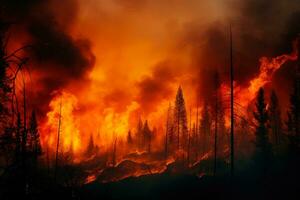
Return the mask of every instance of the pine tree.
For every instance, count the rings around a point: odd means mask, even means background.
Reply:
[[[115,167],[116,166],[117,158],[117,136],[114,140],[113,145],[113,150],[112,154],[113,152],[112,159],[112,166]]]
[[[17,116],[16,128],[15,143],[15,152],[16,162],[19,163],[21,154],[21,133],[22,129],[21,131],[22,126],[21,128],[22,125],[20,113],[18,111]]]
[[[170,110],[170,103],[168,108],[167,115],[166,124],[165,139],[165,159],[167,159],[168,155],[168,149],[169,151],[168,146],[169,144],[170,146],[169,141],[168,134],[170,122],[169,120]]]
[[[288,113],[287,112],[288,119],[286,123],[290,143],[290,147],[292,151],[299,152],[300,150],[300,76],[299,71],[296,78],[294,81],[292,94],[290,96],[290,107]]]
[[[191,161],[195,160],[196,158],[197,160],[198,148],[198,140],[196,130],[196,125],[197,124],[193,123],[191,135],[191,153],[190,158],[191,156]]]
[[[215,76],[215,89],[214,87],[215,93],[214,97],[215,99],[215,103],[214,116],[215,114],[214,127],[215,130],[214,135],[214,167],[213,174],[216,175],[217,165],[217,159],[218,141],[218,137],[219,125],[219,121],[220,113],[219,115],[220,98],[220,94],[219,90],[220,82],[218,73],[216,73]]]
[[[93,155],[95,148],[93,136],[93,134],[90,134],[88,145],[86,149],[86,155],[89,156]]]
[[[11,155],[13,146],[14,142],[13,131],[13,126],[15,122],[13,121],[9,124],[9,118],[11,114],[9,107],[9,102],[11,98],[12,90],[12,82],[10,77],[7,72],[9,67],[9,63],[7,59],[6,60],[7,55],[6,42],[7,38],[8,24],[1,21],[0,18],[0,147],[4,152],[4,157],[6,157],[7,164],[9,165],[11,161]]]
[[[262,88],[260,88],[257,96],[256,101],[255,107],[256,109],[253,113],[256,123],[256,129],[255,133],[256,137],[256,142],[255,140],[256,148],[255,156],[254,158],[258,167],[260,167],[261,172],[264,173],[266,172],[269,165],[271,161],[271,145],[269,141],[267,126],[268,115],[265,102],[264,91]]]
[[[210,137],[211,131],[211,127],[212,121],[211,123],[211,118],[208,106],[206,101],[205,100],[202,112],[202,117],[200,123],[200,128],[199,128],[201,132],[201,140],[202,140],[201,144],[203,148],[203,154],[205,154],[208,150],[209,139]]]
[[[148,125],[148,121],[146,120],[144,125],[143,132],[145,140],[146,148],[148,149],[146,149],[149,154],[151,151],[151,144],[152,134],[150,129]]]
[[[173,152],[175,145],[175,139],[174,126],[174,122],[173,117],[171,113],[173,112],[173,109],[170,103],[168,108],[167,115],[166,128],[165,145],[165,150],[166,156],[173,153]]]
[[[143,123],[141,119],[142,118],[139,118],[136,130],[136,139],[137,145],[136,143],[138,150],[142,150],[143,146],[144,146],[143,141],[144,137],[143,139]]]
[[[130,130],[129,129],[127,136],[127,143],[129,146],[130,148],[133,143],[132,135]]]
[[[183,88],[179,87],[176,95],[174,111],[174,132],[177,136],[177,150],[181,149],[186,150],[187,150],[187,136],[188,132],[187,123],[187,115],[185,105],[182,89]]]
[[[11,86],[11,77],[8,76],[7,71],[9,67],[9,64],[5,58],[7,56],[6,52],[6,35],[8,28],[8,24],[4,23],[0,20],[0,130],[3,131],[7,126],[8,119],[7,119],[9,115],[8,102],[9,101],[12,89]]]
[[[271,94],[269,110],[269,115],[270,113],[269,119],[269,123],[271,130],[273,142],[277,148],[280,142],[282,128],[281,113],[279,105],[278,98],[274,90],[273,90]]]
[[[40,136],[39,134],[37,121],[35,112],[33,110],[31,115],[30,122],[29,132],[30,136],[30,140],[31,146],[30,144],[31,150],[32,152],[34,157],[37,157],[41,155],[42,151],[42,149],[40,141]]]

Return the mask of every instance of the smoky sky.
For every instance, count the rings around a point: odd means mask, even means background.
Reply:
[[[210,96],[212,90],[213,82],[212,74],[216,72],[220,73],[223,82],[228,82],[229,76],[229,27],[232,26],[233,42],[233,49],[235,80],[242,85],[247,85],[248,81],[256,75],[259,71],[259,58],[263,56],[271,57],[292,51],[292,42],[299,36],[300,28],[299,22],[300,18],[300,1],[296,0],[251,0],[239,1],[227,1],[226,9],[229,11],[223,21],[217,21],[207,26],[204,31],[199,28],[196,23],[188,28],[183,39],[184,42],[188,42],[193,48],[192,54],[195,64],[199,68],[198,73],[198,92],[205,96]],[[281,79],[289,79],[292,77],[281,77]],[[295,69],[291,67],[287,69],[291,71]],[[295,62],[289,65],[295,65]]]
[[[78,12],[78,5],[77,1],[68,0],[64,1],[48,0],[30,0],[26,1],[10,0],[1,0],[1,18],[11,24],[12,35],[16,38],[13,39],[25,38],[25,44],[31,47],[26,49],[26,53],[30,60],[30,69],[41,74],[42,78],[39,79],[37,84],[43,89],[37,94],[31,94],[32,98],[31,101],[37,101],[41,105],[48,103],[52,91],[63,88],[66,85],[75,80],[79,82],[84,80],[87,73],[92,67],[95,59],[91,49],[91,43],[86,39],[82,38],[73,38],[69,32],[72,25],[76,20]]]
[[[85,86],[88,81],[88,73],[93,69],[95,57],[91,49],[95,45],[105,53],[103,49],[117,51],[120,46],[140,41],[131,38],[147,36],[152,34],[158,37],[152,42],[164,43],[162,34],[169,34],[166,38],[170,37],[178,53],[188,54],[191,61],[188,67],[190,71],[192,84],[201,99],[206,96],[211,96],[213,88],[213,75],[218,71],[221,82],[228,82],[229,76],[229,26],[232,26],[235,79],[237,83],[246,86],[249,82],[259,71],[259,58],[263,56],[273,57],[292,50],[292,42],[300,33],[300,0],[217,0],[212,4],[218,4],[222,14],[212,20],[202,13],[212,14],[204,6],[200,8],[198,13],[195,7],[199,2],[192,0],[183,1],[179,0],[170,1],[160,0],[128,0],[96,1],[88,0],[84,1],[70,0],[29,0],[25,1],[11,0],[1,0],[1,17],[12,23],[13,31],[15,36],[32,45],[26,52],[30,57],[33,70],[40,75],[37,81],[42,88],[36,96],[36,100],[39,104],[46,105],[50,99],[51,92],[74,83],[80,83]],[[104,95],[103,101],[107,106],[116,107],[116,110],[124,110],[133,98],[149,113],[163,100],[170,98],[173,94],[174,85],[186,71],[177,71],[182,67],[172,56],[163,58],[151,67],[150,73],[132,81],[138,92],[130,97],[124,88],[109,88],[109,92]],[[78,21],[88,26],[90,32],[96,32],[89,37],[100,37],[98,38],[74,38],[71,33],[73,25]],[[288,81],[293,73],[295,62],[286,64],[274,77],[274,86],[279,87],[278,81]],[[81,17],[79,21],[80,9],[86,4],[91,6],[85,15],[96,16],[92,22],[87,22]],[[118,71],[132,73],[126,70],[115,67],[110,71]],[[117,73],[112,73],[106,77],[118,79]],[[160,23],[167,23],[162,19],[170,16],[170,20],[165,26]],[[98,6],[102,8],[98,10],[90,9]],[[150,27],[156,28],[161,30],[151,30]],[[184,10],[191,9],[191,13]],[[207,20],[207,24],[201,22]],[[123,100],[119,101],[119,95]],[[101,49],[102,45],[107,47]],[[203,4],[210,4],[204,1]]]
[[[140,101],[141,107],[142,107],[144,112],[149,113],[154,110],[155,110],[155,106],[159,105],[159,104],[162,100],[170,98],[172,94],[172,83],[176,81],[176,76],[178,76],[179,72],[172,69],[172,67],[177,64],[169,61],[164,61],[159,63],[154,67],[154,68],[151,76],[147,76],[137,83],[137,87],[139,88],[139,92],[136,98],[139,103]]]

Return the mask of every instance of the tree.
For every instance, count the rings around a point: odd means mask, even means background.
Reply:
[[[170,103],[168,109],[167,114],[166,127],[165,144],[165,158],[169,157],[168,156],[168,154],[170,154],[173,148],[174,142],[174,138],[173,123],[173,119],[171,114],[172,110],[172,107]]]
[[[214,136],[214,167],[213,174],[216,175],[217,165],[217,156],[218,138],[218,132],[219,126],[218,128],[219,122],[219,115],[220,97],[219,86],[220,88],[220,82],[218,73],[216,73],[215,76],[215,81],[214,79],[215,85],[215,89],[214,87],[215,93],[214,97],[215,99],[215,108],[214,113],[215,117],[214,126],[215,131]]]
[[[268,115],[265,102],[264,91],[262,88],[260,88],[256,99],[255,110],[253,113],[255,121],[256,121],[256,132],[255,130],[256,140],[255,142],[256,146],[255,156],[254,158],[258,167],[260,168],[261,172],[265,173],[271,161],[271,145],[269,141],[267,126]]]
[[[8,104],[12,90],[11,83],[11,78],[7,73],[8,67],[9,69],[9,64],[6,58],[7,57],[6,50],[6,39],[7,41],[6,35],[8,28],[8,24],[4,23],[0,20],[0,130],[3,131],[7,127],[8,117],[10,113],[9,112]]]
[[[273,143],[277,148],[280,142],[282,125],[281,117],[281,113],[279,105],[278,98],[274,90],[273,90],[271,94],[269,110],[269,127],[270,125],[272,135]]]
[[[127,142],[128,146],[130,146],[131,147],[133,143],[133,140],[132,135],[130,130],[129,129],[127,136]]]
[[[187,136],[188,132],[187,123],[187,115],[186,111],[184,98],[183,95],[182,88],[179,86],[176,96],[175,102],[174,113],[174,131],[176,135],[177,133],[177,149],[178,151],[181,147],[184,150],[186,150],[187,146]]]
[[[143,123],[140,117],[138,120],[138,122],[136,130],[136,140],[138,149],[141,150],[143,147],[144,146],[143,141]]]
[[[290,143],[290,147],[292,151],[297,151],[297,153],[300,149],[300,75],[298,71],[296,79],[294,81],[292,94],[290,96],[290,106],[289,110],[287,114],[288,115],[288,119],[286,123]]]
[[[11,78],[8,74],[8,70],[10,66],[8,60],[6,59],[7,55],[7,50],[6,46],[7,42],[7,34],[6,34],[8,30],[9,24],[2,22],[0,18],[0,147],[2,151],[3,155],[6,159],[7,165],[11,164],[11,159],[9,154],[12,153],[13,145],[13,124],[9,124],[9,117],[11,113],[9,109],[9,103],[12,92],[12,84]]]
[[[95,148],[93,136],[93,134],[90,134],[89,141],[88,145],[86,149],[86,155],[89,156],[93,155]]]
[[[15,152],[16,162],[19,164],[21,153],[21,131],[22,125],[20,113],[18,111],[17,116],[16,128],[15,143]]]
[[[203,150],[203,154],[204,154],[208,151],[208,147],[209,139],[211,131],[211,118],[208,105],[206,101],[206,99],[203,106],[202,115],[202,117],[200,123],[201,136]]]
[[[148,121],[146,120],[144,124],[143,132],[145,140],[146,147],[149,154],[151,151],[151,144],[152,134],[150,129],[148,125]]]
[[[42,149],[40,141],[40,136],[39,134],[37,121],[35,111],[32,111],[31,117],[30,120],[29,135],[30,133],[30,144],[31,150],[33,154],[34,157],[36,158],[42,154]]]
[[[190,146],[191,145],[190,155],[191,153],[190,158],[191,156],[190,160],[192,160],[190,161],[197,160],[198,152],[198,140],[196,130],[196,125],[194,122],[192,127],[191,134]],[[194,158],[193,156],[194,153]]]
[[[113,152],[112,159],[112,166],[115,167],[116,166],[117,158],[117,137],[115,137],[113,144],[113,150],[112,154]]]

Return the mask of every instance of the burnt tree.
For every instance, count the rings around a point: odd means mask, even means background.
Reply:
[[[187,123],[187,115],[186,111],[184,98],[183,96],[183,92],[181,87],[179,87],[176,94],[174,110],[174,132],[176,133],[177,139],[177,150],[184,149],[182,150],[187,150],[187,136],[188,132]]]
[[[255,161],[259,171],[263,174],[267,171],[271,161],[272,153],[271,149],[271,145],[269,141],[267,125],[268,115],[267,108],[265,101],[264,92],[263,88],[260,88],[256,99],[255,107],[255,111],[253,112],[254,118],[256,122],[256,126],[255,137],[256,135],[255,144],[256,146],[254,158]]]
[[[281,141],[282,127],[281,113],[279,103],[278,98],[274,90],[273,90],[271,94],[269,110],[269,125],[271,130],[272,142],[275,146],[277,149]]]

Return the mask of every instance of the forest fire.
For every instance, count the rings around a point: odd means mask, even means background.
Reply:
[[[45,132],[43,140],[44,147],[45,149],[50,148],[54,153],[56,145],[58,138],[58,134],[60,134],[60,140],[61,150],[65,152],[70,151],[75,153],[79,153],[81,149],[82,143],[80,137],[80,133],[78,129],[77,124],[73,115],[73,113],[76,108],[77,103],[77,99],[72,95],[65,92],[61,92],[63,93],[57,96],[51,101],[49,106],[52,110],[47,113],[47,121],[45,126],[42,131]]]
[[[182,189],[182,199],[201,199],[214,190],[228,196],[228,191],[240,191],[252,193],[248,188],[254,188],[254,196],[249,199],[257,199],[255,195],[262,194],[273,199],[274,194],[260,188],[266,187],[278,192],[283,183],[291,183],[291,189],[300,176],[299,168],[300,154],[300,26],[300,4],[291,0],[277,0],[271,3],[266,0],[225,1],[221,0],[203,2],[191,0],[182,1],[148,0],[66,0],[62,2],[57,0],[31,1],[20,3],[16,0],[2,0],[0,4],[0,187],[0,199],[11,199],[23,197],[33,199],[61,197],[65,199],[126,199],[148,199],[173,198]],[[240,199],[236,193],[233,199]]]
[[[131,127],[129,123],[130,117],[138,111],[140,106],[135,101],[127,108],[125,112],[121,113],[114,112],[114,110],[109,108],[104,110],[101,120],[84,113],[75,111],[78,107],[78,99],[73,95],[66,92],[62,92],[55,95],[49,105],[51,110],[47,114],[47,119],[41,130],[43,148],[51,150],[52,154],[56,151],[57,137],[60,133],[60,152],[71,152],[75,156],[77,161],[82,161],[86,160],[84,153],[89,146],[91,137],[95,146],[101,147],[102,151],[111,151],[115,140],[118,140],[118,146],[123,143],[118,156],[122,161],[122,157],[139,149],[138,147],[126,144],[129,136],[128,131],[132,130],[130,137],[134,140],[137,135],[138,118],[134,119],[135,121]],[[272,58],[262,57],[259,59],[260,63],[260,70],[257,76],[249,81],[248,87],[243,87],[235,84],[235,94],[237,103],[246,109],[255,98],[259,89],[272,80],[272,76],[285,62],[298,60],[298,40],[293,41],[293,51],[289,54],[285,54]],[[163,146],[165,128],[155,132],[157,139],[152,142],[152,146]],[[162,112],[151,119],[156,122],[161,122],[158,126],[165,127],[165,119],[166,113]],[[228,86],[223,84],[221,88],[222,96],[226,96],[229,90]],[[229,127],[229,112],[225,112],[226,127]],[[83,122],[94,122],[94,126],[87,128]],[[168,108],[164,104],[159,110],[166,112]],[[193,115],[191,121],[196,120]],[[197,108],[192,107],[194,112]],[[167,101],[171,102],[174,100],[170,99]],[[198,119],[202,118],[200,113]],[[204,109],[200,107],[197,109],[201,110]],[[86,111],[90,113],[94,111]],[[140,174],[143,172],[137,172]],[[79,104],[84,105],[84,103]]]
[[[245,107],[255,98],[259,88],[264,86],[266,84],[272,80],[273,75],[285,62],[290,61],[294,61],[298,59],[298,47],[299,39],[296,39],[293,43],[293,51],[289,54],[284,54],[273,58],[261,57],[259,60],[260,63],[259,74],[251,80],[249,82],[249,87],[244,89],[245,88],[238,89],[238,94],[237,101],[242,105]]]

